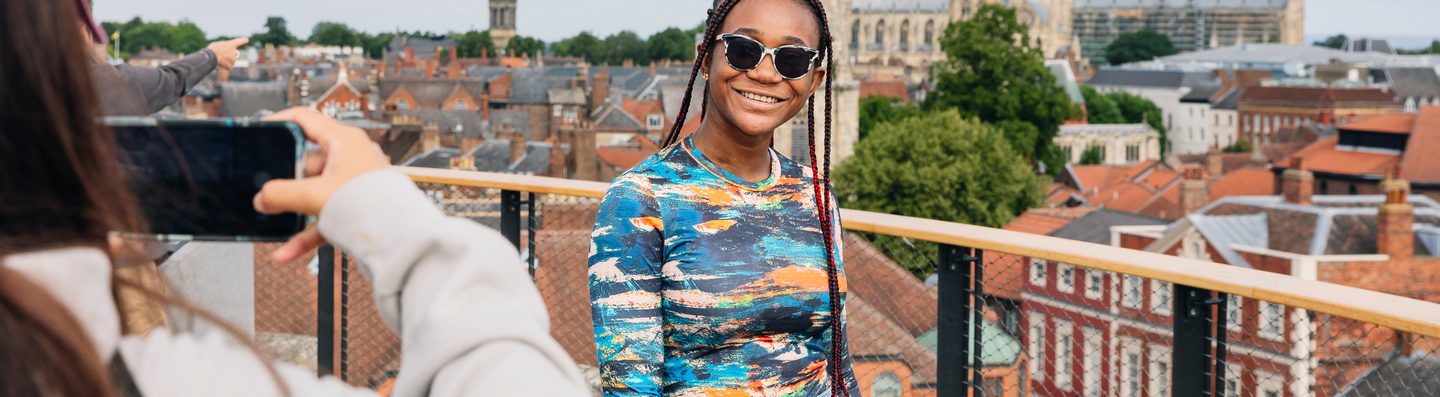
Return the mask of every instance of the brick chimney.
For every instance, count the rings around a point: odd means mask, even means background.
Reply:
[[[1409,182],[1401,179],[1387,178],[1382,184],[1382,189],[1386,197],[1386,202],[1380,207],[1377,222],[1378,235],[1376,240],[1378,253],[1389,256],[1391,260],[1407,260],[1413,258],[1415,250],[1413,225],[1414,219],[1414,206],[1407,201],[1410,190]]]
[[[1210,197],[1208,180],[1206,179],[1205,170],[1198,168],[1187,168],[1184,173],[1185,179],[1182,181],[1180,203],[1181,209],[1184,214],[1190,214],[1195,212],[1204,207],[1208,202]]]
[[[1314,185],[1314,178],[1313,173],[1304,168],[1300,159],[1296,158],[1293,163],[1293,168],[1285,170],[1283,174],[1281,188],[1286,202],[1303,205],[1308,205],[1312,204],[1312,200]]]
[[[597,109],[604,105],[605,99],[609,97],[611,78],[608,69],[602,69],[594,76],[593,87],[590,93],[590,108],[592,113]]]
[[[1218,178],[1224,175],[1223,156],[1221,151],[1217,149],[1213,149],[1207,153],[1205,161],[1206,171],[1210,178]]]
[[[488,90],[481,92],[480,105],[480,109],[483,121],[490,121],[490,98]]]
[[[466,136],[461,138],[460,148],[460,152],[463,154],[471,152],[472,150],[481,145],[484,141],[481,137],[477,136]]]
[[[456,170],[471,171],[475,171],[476,169],[474,157],[467,154],[463,154],[460,156],[454,157],[450,159],[450,168]]]
[[[413,64],[415,61],[415,52],[413,47],[406,46],[404,52],[404,58],[405,63],[409,64]]]
[[[441,146],[439,129],[437,124],[430,123],[423,126],[421,134],[421,153],[429,152],[437,149]]]
[[[656,63],[653,62],[649,64],[648,70],[649,76],[653,78],[657,75],[657,67]]]

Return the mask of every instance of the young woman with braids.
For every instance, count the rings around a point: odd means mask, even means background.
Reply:
[[[816,167],[814,127],[810,129],[811,163],[807,168],[770,149],[773,131],[807,108],[813,121],[817,90],[824,85],[827,98],[832,94],[827,76],[832,40],[820,0],[722,0],[711,10],[689,83],[691,92],[699,76],[704,82],[701,128],[689,137],[680,137],[691,99],[687,96],[662,150],[615,180],[602,203],[593,237],[589,279],[602,387],[607,396],[857,396],[843,331],[844,278],[841,265],[838,224],[825,169]],[[825,149],[829,158],[830,108],[825,110]]]
[[[313,372],[294,366],[267,363],[236,328],[222,324],[243,346],[237,346],[216,335],[201,337],[158,330],[147,335],[123,335],[113,292],[138,287],[114,276],[117,268],[135,265],[134,257],[109,244],[111,231],[144,231],[142,213],[121,169],[113,135],[97,121],[101,113],[86,57],[87,36],[103,41],[105,34],[87,13],[85,0],[0,0],[0,396],[86,397],[99,396],[374,396],[373,391],[351,388],[333,378],[317,379]],[[289,110],[274,118],[296,122],[323,150],[305,158],[306,180],[271,180],[254,200],[258,212],[300,212],[318,216],[318,222],[274,253],[276,263],[290,263],[327,240],[355,257],[375,289],[375,302],[383,319],[402,338],[403,362],[392,396],[585,396],[582,376],[559,345],[551,337],[542,301],[514,250],[498,233],[467,220],[447,217],[404,175],[389,168],[382,152],[363,132],[308,110]],[[193,312],[194,306],[171,302]]]

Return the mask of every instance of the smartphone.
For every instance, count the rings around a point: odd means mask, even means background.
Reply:
[[[279,178],[300,178],[306,142],[300,128],[295,123],[236,120],[159,120],[144,118],[106,118],[106,125],[113,131],[120,150],[120,166],[126,173],[148,224],[147,234],[163,240],[242,241],[282,241],[303,230],[307,218],[297,214],[269,216],[258,213],[253,207],[253,199],[267,181]]]

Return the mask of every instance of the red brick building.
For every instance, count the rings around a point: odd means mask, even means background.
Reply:
[[[1238,114],[1240,119],[1238,137],[1257,145],[1265,145],[1274,141],[1274,135],[1281,130],[1309,124],[1344,124],[1358,117],[1401,112],[1402,108],[1392,92],[1369,88],[1361,89],[1294,87],[1261,87],[1249,87],[1239,100]]]
[[[1319,195],[1368,194],[1381,194],[1380,182],[1388,175],[1394,174],[1410,182],[1414,191],[1440,200],[1440,156],[1434,155],[1440,152],[1440,106],[1422,107],[1418,113],[1390,114],[1359,119],[1339,126],[1337,134],[1320,140],[1276,164],[1275,185],[1279,186],[1284,170],[1304,168],[1314,175],[1313,191]]]

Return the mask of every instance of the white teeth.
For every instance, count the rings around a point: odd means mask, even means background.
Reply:
[[[737,91],[743,96],[749,99],[767,103],[773,104],[781,102],[781,100],[777,98],[760,95],[742,91]]]

